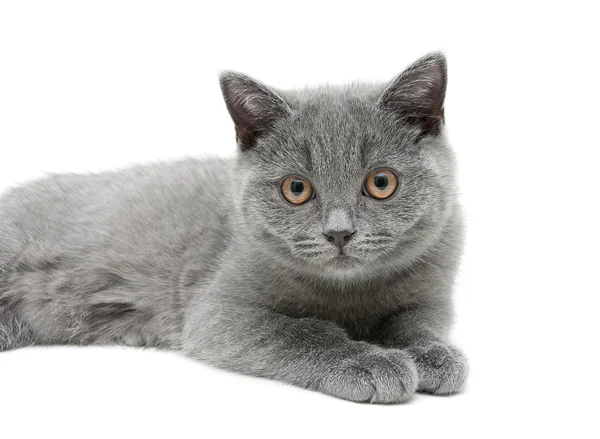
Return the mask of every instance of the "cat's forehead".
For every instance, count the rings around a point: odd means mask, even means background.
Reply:
[[[371,114],[382,91],[382,86],[362,84],[353,84],[344,86],[322,86],[284,92],[284,96],[289,103],[293,113],[308,120],[317,120],[324,117],[330,122],[347,120],[348,116],[360,117]]]
[[[377,107],[377,99],[381,91],[376,87],[354,85],[347,87],[325,87],[309,90],[301,90],[285,97],[291,104],[292,116],[281,126],[279,144],[281,149],[278,155],[284,161],[288,160],[301,166],[313,174],[329,174],[331,171],[362,174],[364,170],[378,165],[384,166],[397,156],[397,145],[401,135],[400,130],[392,125]]]

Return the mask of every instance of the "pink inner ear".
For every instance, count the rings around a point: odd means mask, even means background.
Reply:
[[[431,131],[444,122],[444,102],[446,86],[446,80],[445,65],[443,57],[436,55],[432,57],[425,57],[410,67],[395,80],[382,95],[381,104],[400,116],[408,123],[420,126],[425,130]]]
[[[257,137],[271,128],[275,120],[286,115],[288,108],[286,103],[274,92],[265,85],[246,76],[232,72],[221,75],[221,86],[227,107],[236,127],[236,139],[243,149],[251,148],[255,143]]]

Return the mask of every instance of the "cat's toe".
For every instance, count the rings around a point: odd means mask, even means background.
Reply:
[[[342,398],[358,402],[381,403],[386,404],[403,402],[409,399],[416,390],[418,382],[418,374],[414,362],[408,354],[398,350],[375,350],[353,356],[342,362],[322,384],[321,391]]]
[[[469,370],[467,361],[463,354],[456,348],[438,343],[424,347],[419,346],[410,348],[409,351],[415,360],[419,375],[419,379],[418,392],[440,395],[447,395],[457,393],[461,391],[467,379]]]
[[[381,352],[382,358],[377,358],[370,366],[370,370],[375,387],[375,393],[370,402],[379,403],[399,403],[407,400],[415,393],[418,383],[418,373],[415,363],[409,355],[401,351],[390,350]]]

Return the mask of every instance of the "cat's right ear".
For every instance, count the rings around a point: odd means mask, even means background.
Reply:
[[[227,71],[220,74],[220,85],[226,105],[235,125],[237,141],[242,150],[252,148],[255,144],[258,137],[268,131],[278,119],[285,117],[290,113],[290,108],[286,102],[267,86],[249,77],[235,72]]]
[[[438,134],[444,123],[444,100],[446,91],[447,75],[446,59],[442,53],[435,52],[427,55],[417,61],[397,77],[385,90],[379,101],[381,107],[389,110],[401,118],[403,122],[407,123],[419,128],[425,133]]]

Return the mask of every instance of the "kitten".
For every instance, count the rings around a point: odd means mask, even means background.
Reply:
[[[135,167],[122,171],[88,175],[55,175],[11,190],[0,199],[0,351],[30,345],[75,344],[147,346],[176,350],[216,366],[256,376],[266,377],[354,401],[393,403],[407,400],[416,391],[447,395],[460,390],[468,373],[464,356],[446,340],[452,314],[450,295],[461,251],[461,217],[457,203],[452,156],[443,137],[446,64],[443,55],[434,52],[422,58],[385,86],[359,85],[281,92],[233,71],[221,74],[220,82],[226,105],[235,125],[240,152],[235,160],[185,161]]]

